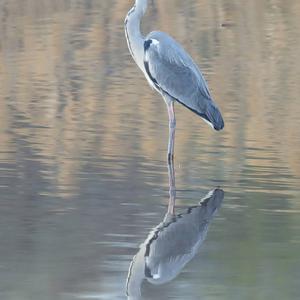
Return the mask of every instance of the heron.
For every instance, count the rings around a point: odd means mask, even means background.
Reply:
[[[129,50],[131,55],[138,66],[144,74],[150,86],[162,96],[166,104],[169,118],[168,160],[173,160],[174,154],[175,131],[176,121],[174,107],[174,103],[178,102],[199,116],[213,128],[218,131],[224,128],[224,123],[223,118],[219,109],[212,97],[207,84],[200,70],[191,57],[178,42],[166,33],[158,31],[152,31],[147,36],[143,36],[140,27],[142,18],[146,12],[148,5],[148,0],[136,0],[134,5],[129,11],[124,21],[125,34]]]

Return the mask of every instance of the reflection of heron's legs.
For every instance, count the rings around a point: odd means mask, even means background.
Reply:
[[[173,159],[172,159],[168,161],[168,166],[169,184],[169,195],[170,195],[168,207],[168,214],[170,214],[174,215],[175,213],[175,207],[176,195],[175,176],[174,164]]]
[[[168,162],[170,165],[170,161],[173,160],[174,154],[174,150],[175,134],[176,122],[174,108],[174,101],[170,100],[172,101],[166,101],[168,110],[169,120],[169,132],[168,151]]]

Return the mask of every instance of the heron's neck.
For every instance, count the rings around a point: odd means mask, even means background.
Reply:
[[[125,20],[125,32],[128,45],[131,54],[134,59],[140,68],[143,70],[144,66],[143,60],[144,50],[144,38],[141,32],[140,27],[141,23],[141,19],[145,13],[147,8],[147,0],[136,0],[135,4],[130,11],[129,11]]]

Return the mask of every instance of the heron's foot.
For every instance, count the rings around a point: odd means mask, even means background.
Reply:
[[[168,162],[169,164],[173,162],[174,160],[174,154],[172,153],[168,153]]]

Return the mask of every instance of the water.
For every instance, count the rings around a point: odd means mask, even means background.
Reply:
[[[1,2],[0,19],[0,226],[0,298],[8,300],[47,299],[126,299],[125,290],[127,274],[131,260],[152,229],[161,223],[167,210],[169,185],[166,153],[168,130],[166,109],[163,100],[149,88],[146,81],[129,56],[123,30],[123,21],[132,1],[81,1],[13,0]],[[174,280],[163,285],[143,284],[142,299],[299,299],[300,257],[300,134],[299,103],[300,61],[300,8],[299,1],[195,1],[170,1],[157,1],[151,7],[143,25],[145,32],[158,28],[169,33],[182,43],[200,65],[225,119],[225,130],[217,133],[184,107],[176,105],[177,121],[175,160],[178,213],[195,204],[211,189],[218,186],[226,192],[223,204],[212,222],[206,239],[199,252]]]

